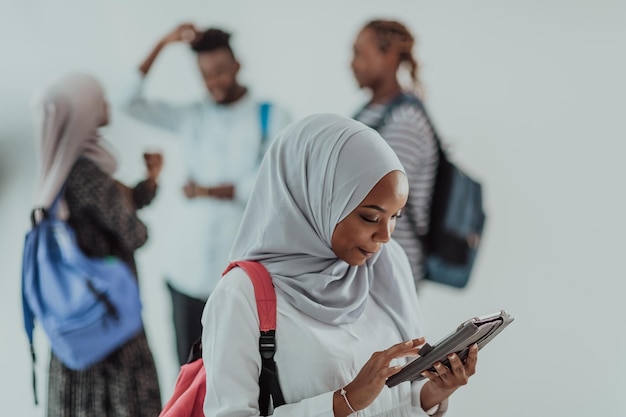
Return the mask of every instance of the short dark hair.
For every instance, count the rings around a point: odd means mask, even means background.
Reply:
[[[197,53],[208,52],[214,51],[220,49],[227,49],[234,58],[234,54],[230,45],[230,40],[231,34],[220,29],[210,28],[202,33],[191,45],[192,50]]]

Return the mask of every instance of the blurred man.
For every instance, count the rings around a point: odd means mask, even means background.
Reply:
[[[182,24],[158,42],[140,66],[135,87],[122,109],[130,116],[144,122],[167,130],[182,138],[189,179],[182,189],[188,200],[183,212],[176,212],[163,221],[176,222],[176,234],[168,237],[170,244],[168,259],[164,259],[169,290],[171,294],[179,360],[181,364],[185,363],[191,346],[201,335],[202,329],[200,321],[204,303],[227,265],[229,252],[268,139],[288,124],[289,118],[285,111],[277,106],[257,100],[238,80],[240,65],[230,45],[230,34],[218,29],[199,30],[191,24]],[[188,43],[197,56],[197,64],[208,93],[206,99],[184,105],[146,100],[143,94],[144,81],[160,52],[168,45],[179,42]]]

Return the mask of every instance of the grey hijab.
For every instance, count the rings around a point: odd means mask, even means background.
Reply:
[[[397,243],[391,241],[363,265],[354,267],[337,258],[330,245],[334,227],[358,206],[380,179],[390,172],[404,170],[395,153],[375,131],[358,122],[335,115],[312,115],[291,125],[280,133],[271,146],[263,161],[231,253],[231,260],[260,260],[271,274],[276,289],[299,311],[323,323],[334,325],[352,323],[360,317],[370,294],[392,318],[405,339],[422,336],[414,284],[406,256]]]
[[[71,169],[78,158],[85,157],[93,161],[101,170],[110,175],[114,173],[117,166],[115,158],[105,146],[98,132],[98,128],[106,117],[106,102],[103,90],[98,81],[90,75],[77,73],[68,75],[58,80],[41,92],[34,102],[34,113],[36,133],[35,137],[40,169],[35,198],[35,205],[48,208],[63,186]],[[60,216],[66,218],[67,212],[62,203]]]

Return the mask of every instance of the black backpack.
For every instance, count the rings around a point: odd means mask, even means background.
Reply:
[[[416,233],[424,247],[424,267],[425,279],[459,288],[465,287],[469,279],[480,243],[485,221],[485,214],[483,210],[481,185],[467,175],[449,160],[431,121],[420,99],[412,94],[402,93],[388,104],[382,116],[376,124],[369,126],[378,131],[382,129],[394,110],[400,106],[410,104],[424,113],[432,129],[438,148],[439,160],[430,211],[429,233],[422,235]],[[355,117],[359,117],[363,109]]]

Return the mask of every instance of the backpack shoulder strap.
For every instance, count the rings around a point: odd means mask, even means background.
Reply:
[[[402,105],[409,104],[423,112],[433,132],[433,135],[441,153],[443,152],[441,141],[433,124],[420,98],[414,94],[406,92],[402,92],[397,96],[386,104],[385,109],[377,122],[369,126],[373,129],[379,132],[383,128],[394,111]],[[370,105],[368,103],[354,118],[358,118],[361,113]]]
[[[43,219],[48,218],[58,218],[58,210],[62,199],[65,193],[65,183],[59,191],[49,208],[44,207],[40,206],[34,208],[31,212],[31,225],[34,229]]]
[[[267,270],[261,263],[252,261],[237,261],[231,263],[224,272],[224,275],[235,267],[240,267],[245,271],[252,283],[254,288],[255,296],[260,323],[260,328],[261,332],[271,331],[276,329],[276,297],[270,274]]]
[[[31,282],[33,276],[38,275],[32,271],[37,268],[35,259],[37,256],[40,230],[36,230],[39,224],[46,218],[58,218],[58,209],[62,198],[65,192],[65,183],[59,191],[49,208],[41,207],[36,207],[32,210],[30,215],[31,225],[31,230],[26,238],[22,261],[22,277],[21,281],[22,303],[24,326],[26,332],[30,347],[32,374],[32,383],[35,405],[38,405],[38,400],[36,376],[36,354],[33,341],[34,337],[35,319],[35,313],[27,298],[27,286],[37,285],[37,283]]]
[[[378,131],[385,125],[387,120],[392,113],[397,108],[406,103],[410,103],[423,108],[420,101],[417,97],[413,95],[408,93],[402,92],[385,104],[385,108],[379,119],[374,123],[367,125],[371,128]],[[357,112],[353,118],[358,120],[366,109],[372,104],[369,101],[364,107]]]
[[[261,102],[259,106],[259,116],[261,136],[261,143],[263,148],[267,142],[269,134],[269,117],[271,106],[272,106],[270,102]]]
[[[413,94],[403,92],[390,101],[386,106],[385,110],[382,115],[378,124],[378,128],[375,130],[379,130],[385,124],[388,119],[396,109],[406,104],[409,104],[414,107],[417,108],[425,113],[424,107],[421,101],[418,97]],[[428,116],[426,115],[426,116],[428,120]]]
[[[30,348],[31,360],[32,385],[35,405],[39,405],[37,391],[36,368],[36,355],[33,340],[33,335],[35,323],[35,318],[34,313],[27,300],[25,290],[25,282],[24,273],[22,273],[22,301],[24,324],[28,339]]]
[[[259,400],[259,407],[261,415],[268,415],[271,396],[274,409],[275,408],[286,403],[285,402],[279,382],[277,369],[274,357],[276,350],[275,334],[276,326],[276,296],[269,272],[260,262],[250,261],[237,261],[231,263],[224,272],[224,275],[232,269],[237,266],[244,270],[252,282],[254,289],[260,325],[259,349],[262,361],[262,368],[259,380],[260,389]]]

